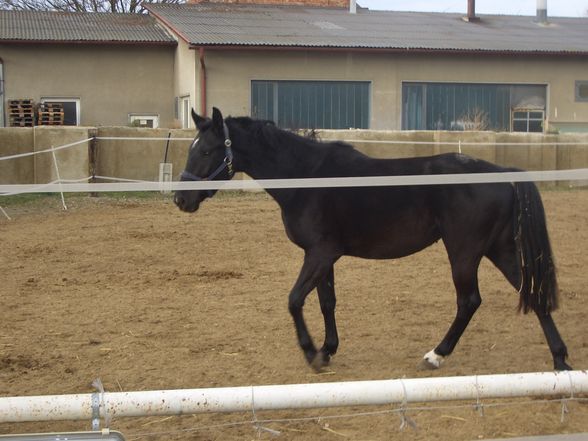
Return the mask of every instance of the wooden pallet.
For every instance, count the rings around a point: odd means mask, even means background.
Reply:
[[[39,110],[37,117],[37,125],[63,125],[64,121],[64,111],[43,111]]]
[[[34,110],[34,101],[31,99],[13,99],[8,101],[8,107],[9,127],[33,127],[35,118]]]
[[[32,127],[34,124],[34,118],[30,117],[19,117],[17,118],[10,118],[9,122],[9,126],[12,127]]]
[[[39,109],[45,111],[49,111],[54,110],[59,111],[63,111],[63,105],[60,103],[42,103],[39,105]]]
[[[8,100],[8,103],[9,107],[33,107],[34,103],[35,102],[31,99],[17,99],[13,100]]]
[[[12,108],[10,109],[9,110],[9,116],[20,117],[32,117],[34,113],[32,108],[30,109],[16,108]]]

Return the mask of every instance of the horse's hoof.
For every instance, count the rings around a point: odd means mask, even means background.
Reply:
[[[330,360],[330,358],[329,354],[322,352],[324,351],[319,351],[311,362],[310,365],[313,369],[317,373],[322,371],[322,368],[328,365]]]
[[[555,363],[554,364],[554,370],[557,371],[564,371],[573,370],[573,368],[565,362],[563,361]]]
[[[444,357],[435,353],[433,350],[426,354],[417,367],[422,370],[433,370],[438,369],[441,365],[444,359]]]

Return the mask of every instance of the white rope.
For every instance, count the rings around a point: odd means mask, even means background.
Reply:
[[[479,412],[480,416],[484,417],[484,406],[481,401],[480,396],[480,389],[478,379],[478,375],[475,376],[476,397],[476,403],[474,407]]]
[[[408,426],[416,430],[417,426],[415,422],[410,418],[406,415],[408,402],[408,395],[406,387],[403,380],[401,378],[400,381],[403,391],[403,399],[400,407],[398,410],[401,419],[401,423],[398,430],[402,431]]]
[[[354,418],[361,417],[371,417],[399,413],[401,409],[387,409],[375,411],[367,412],[345,413],[334,415],[308,416],[304,417],[267,419],[257,420],[262,424],[277,423],[312,422],[319,420],[333,420]],[[200,426],[176,430],[138,433],[131,434],[128,441],[143,439],[150,436],[159,436],[195,432],[199,431],[224,429],[243,426],[251,423],[247,421],[237,421],[204,426]],[[507,408],[528,406],[529,407],[546,404],[554,404],[559,403],[560,399],[542,399],[544,400],[521,401],[515,401],[495,403],[488,403],[484,406],[495,408]],[[454,410],[470,409],[472,404],[449,404],[451,405],[429,406],[409,406],[405,410],[416,412],[428,412]],[[588,398],[574,398],[573,402],[588,403]]]
[[[56,147],[38,151],[12,155],[6,156],[0,156],[0,161],[4,160],[15,159],[39,154],[52,152],[73,147],[90,141],[95,138],[88,138],[86,139],[67,144]]]
[[[333,178],[272,179],[260,180],[204,181],[181,181],[165,182],[151,181],[116,183],[73,183],[64,185],[53,182],[42,186],[31,184],[0,185],[0,195],[24,193],[53,192],[73,192],[120,192],[178,190],[244,190],[302,188],[372,187],[391,186],[439,185],[460,184],[489,183],[505,183],[535,181],[535,182],[568,180],[579,181],[588,181],[588,168],[582,169],[522,172],[448,174],[428,175],[382,176]]]
[[[387,140],[357,139],[344,139],[340,141],[352,144],[365,143],[372,144],[411,145],[430,145],[457,146],[461,153],[461,146],[508,146],[519,147],[534,146],[538,147],[561,146],[588,146],[588,142],[491,142],[467,142],[459,140],[457,141],[433,141]],[[5,160],[14,159],[46,153],[76,146],[93,140],[114,141],[167,141],[168,137],[93,137],[67,144],[50,149],[5,156],[0,156],[0,161]],[[193,138],[185,138],[169,138],[170,141],[193,141]],[[324,142],[335,141],[325,137]]]
[[[261,433],[264,432],[270,433],[273,436],[278,436],[282,433],[276,430],[265,427],[258,421],[255,410],[254,392],[255,388],[252,384],[251,389],[251,406],[252,414],[253,418],[252,423],[256,430],[259,440],[261,437]]]
[[[112,141],[121,140],[144,141],[188,141],[190,142],[194,140],[194,138],[178,138],[156,137],[103,137],[99,136],[92,139],[99,140],[103,140]]]
[[[59,190],[61,197],[62,205],[64,210],[68,210],[65,202],[64,195],[62,187],[62,183],[59,170],[57,159],[55,153],[55,151],[52,146],[51,152],[56,173],[58,184],[60,188]]]
[[[100,175],[95,175],[94,178],[99,179],[114,181],[125,182],[133,182],[137,183],[144,182],[152,182],[154,181],[149,181],[133,179],[121,178],[104,176]]]
[[[2,206],[0,206],[0,210],[3,214],[8,220],[12,220],[10,216],[7,213]]]

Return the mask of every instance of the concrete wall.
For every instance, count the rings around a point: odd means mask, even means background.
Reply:
[[[555,129],[561,126],[563,131],[573,130],[577,131],[588,130],[588,104],[575,101],[575,80],[585,79],[588,68],[588,59],[579,57],[555,57],[523,56],[402,54],[394,53],[295,51],[267,49],[263,51],[255,50],[217,50],[208,47],[206,51],[208,115],[213,105],[220,108],[225,115],[249,115],[251,111],[251,80],[328,80],[367,81],[371,82],[370,129],[379,130],[400,130],[402,109],[402,82],[454,82],[477,83],[528,84],[547,85],[547,95],[546,117],[549,127]]]
[[[414,132],[406,131],[330,130],[317,132],[322,140],[342,140],[353,143],[358,149],[371,156],[381,158],[424,156],[459,150],[458,142],[462,141],[461,152],[506,166],[530,170],[550,170],[580,168],[588,168],[588,134],[570,134],[552,135],[484,132],[436,132],[432,131]],[[55,170],[50,153],[12,160],[2,161],[1,157],[26,152],[38,151],[85,139],[95,134],[99,137],[148,138],[166,138],[171,133],[167,162],[173,163],[173,173],[175,177],[183,170],[191,140],[174,140],[176,138],[194,138],[194,130],[145,129],[124,127],[83,128],[79,127],[6,128],[0,129],[0,184],[46,183],[56,179]],[[153,181],[158,179],[159,165],[165,157],[166,139],[144,141],[136,140],[97,140],[97,175],[118,178]],[[89,176],[88,143],[56,152],[62,179],[81,179]],[[548,144],[559,143],[563,145],[528,145],[528,143]],[[513,143],[522,145],[506,146],[499,144]],[[401,140],[400,144],[385,142]],[[573,146],[567,143],[582,143]],[[479,144],[469,146],[468,142]]]
[[[0,44],[0,53],[4,65],[4,99],[32,99],[37,102],[44,97],[75,98],[80,100],[80,126],[114,125],[129,125],[129,114],[152,114],[159,115],[161,127],[169,127],[173,122],[173,100],[174,56],[175,46],[104,45]]]
[[[120,178],[142,180],[157,181],[159,174],[159,165],[164,159],[167,141],[163,140],[149,141],[99,140],[97,144],[97,175]],[[167,161],[173,163],[173,173],[176,179],[178,175],[184,168],[188,151],[191,141],[174,141],[174,138],[193,138],[195,134],[194,130],[184,130],[180,129],[172,130],[111,127],[98,128],[97,137],[119,137],[166,138],[171,132]]]

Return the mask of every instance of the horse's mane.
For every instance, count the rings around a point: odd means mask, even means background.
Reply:
[[[331,153],[335,150],[339,153],[356,151],[353,146],[341,141],[324,141],[318,140],[313,136],[304,136],[289,130],[282,129],[276,126],[274,122],[269,120],[260,120],[247,117],[238,117],[234,118],[227,118],[227,121],[231,121],[254,136],[259,145],[263,146],[267,153],[277,150],[287,150],[295,157],[302,155],[308,156],[309,155],[322,157]]]

